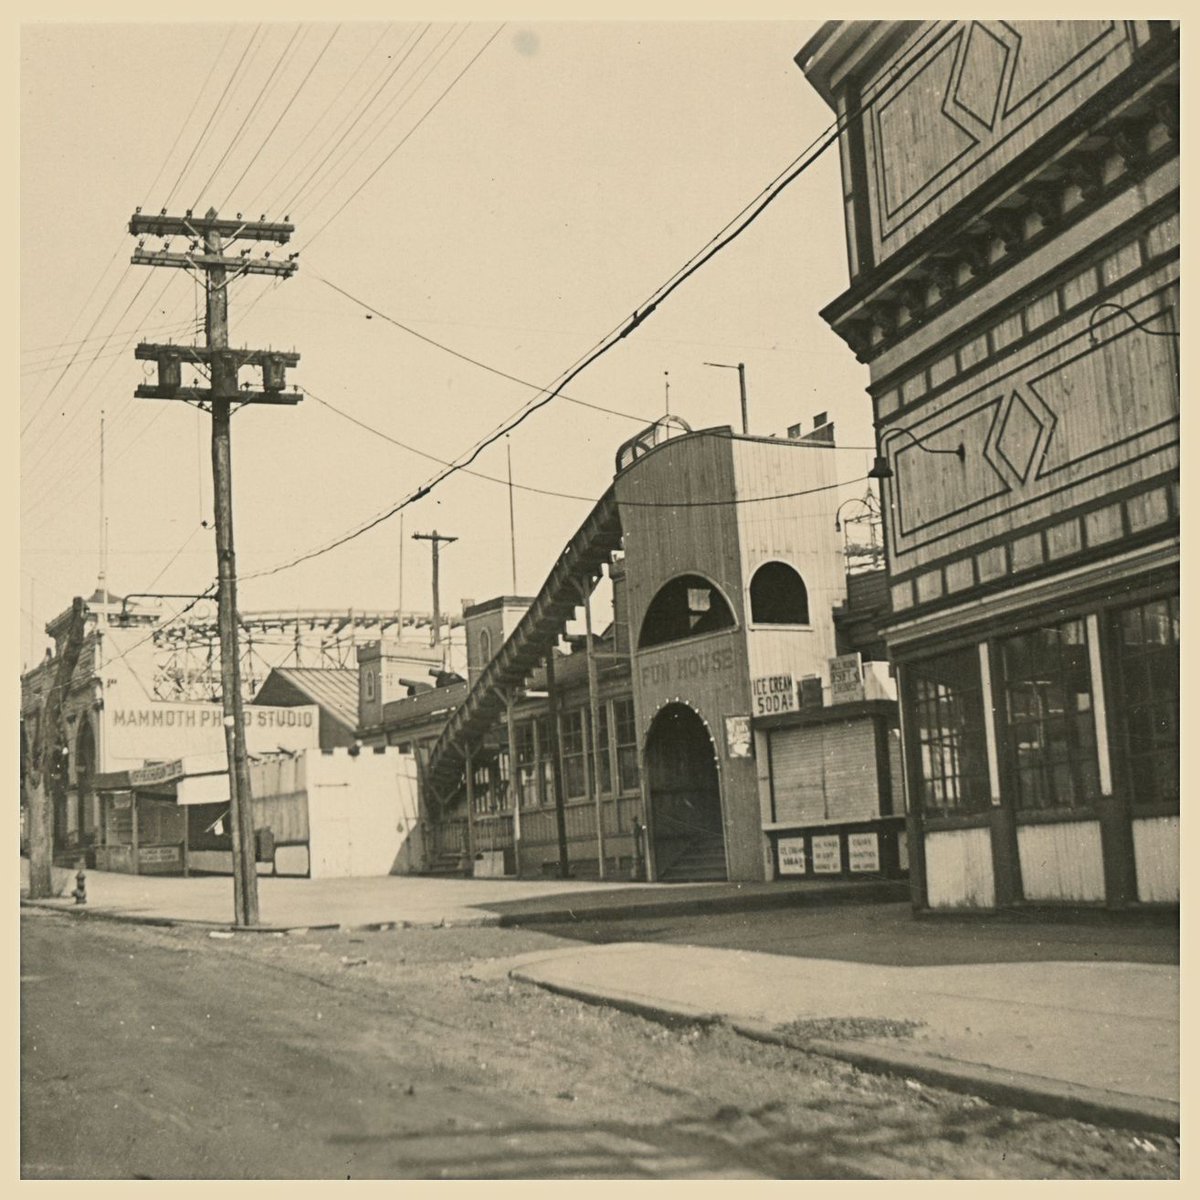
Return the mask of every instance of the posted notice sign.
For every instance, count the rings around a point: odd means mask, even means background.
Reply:
[[[863,700],[865,696],[862,674],[862,662],[860,652],[829,659],[831,704],[850,703]]]
[[[852,872],[878,872],[880,868],[878,834],[871,832],[862,832],[858,833],[850,833],[847,838],[848,844],[849,867]]]
[[[814,873],[840,873],[842,869],[841,850],[841,842],[839,837],[835,835],[813,836],[812,841],[813,867]]]
[[[805,837],[788,837],[778,839],[777,845],[779,868],[780,875],[804,875],[806,871],[805,846]]]
[[[751,680],[751,687],[755,716],[766,716],[782,712],[793,711],[797,709],[795,681],[790,674],[756,677]]]

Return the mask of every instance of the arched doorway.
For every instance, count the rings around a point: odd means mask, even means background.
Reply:
[[[656,878],[664,882],[727,879],[719,778],[714,747],[706,726],[693,709],[679,702],[665,706],[656,716],[647,735],[644,751],[648,785],[650,826]]]

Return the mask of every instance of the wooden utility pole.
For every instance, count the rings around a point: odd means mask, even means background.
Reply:
[[[558,844],[560,877],[566,879],[570,877],[570,867],[565,815],[565,790],[560,749],[559,710],[555,665],[555,650],[552,646],[545,660],[547,696],[549,715],[547,726],[551,743],[552,777],[555,794],[555,810]]]
[[[591,751],[590,775],[595,812],[596,826],[598,877],[602,882],[606,877],[606,860],[600,766],[598,677],[593,641],[593,631],[590,604],[592,580],[590,576],[580,587],[585,615],[586,652],[590,719],[590,730],[589,739]]]
[[[230,349],[228,331],[228,286],[243,273],[289,277],[298,269],[294,254],[286,261],[271,261],[269,251],[256,259],[248,249],[238,256],[226,255],[227,243],[237,240],[286,244],[295,228],[289,224],[219,218],[214,208],[199,220],[189,212],[183,218],[134,214],[128,230],[141,239],[131,261],[136,265],[165,266],[204,272],[206,284],[206,346],[139,344],[134,357],[158,363],[158,385],[137,387],[137,397],[186,400],[208,406],[211,414],[215,533],[218,568],[218,619],[221,659],[223,719],[230,783],[235,922],[239,926],[258,925],[259,911],[253,813],[246,750],[237,623],[237,581],[233,534],[231,420],[233,404],[258,403],[293,404],[300,400],[299,392],[284,392],[284,369],[299,362],[299,354]],[[209,367],[211,388],[182,387],[181,371],[185,362]],[[263,391],[239,390],[238,370],[245,365],[262,367]],[[167,238],[161,251],[143,250],[146,235]],[[186,253],[169,252],[171,238],[189,239]]]
[[[441,643],[441,618],[439,592],[439,549],[441,543],[452,543],[459,539],[454,536],[441,535],[435,530],[429,534],[416,533],[412,535],[413,539],[430,541],[432,546],[432,590],[433,612],[433,644],[439,647]]]
[[[62,706],[82,650],[85,627],[85,603],[77,596],[73,601],[71,619],[56,666],[42,702],[36,747],[31,747],[35,755],[27,774],[29,817],[29,898],[43,899],[52,896],[53,823],[51,789],[51,764],[58,736],[63,728]]]

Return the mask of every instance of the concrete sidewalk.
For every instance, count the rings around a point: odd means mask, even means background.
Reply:
[[[687,946],[617,943],[532,954],[494,964],[489,973],[511,976],[565,994],[669,1020],[724,1021],[748,1036],[805,1047],[872,1070],[892,1072],[998,1101],[1080,1119],[1179,1134],[1179,980],[1178,967],[1117,962],[1044,962],[907,968]]]
[[[316,880],[259,876],[260,929],[267,930],[333,926],[351,929],[375,926],[506,925],[575,920],[584,914],[593,919],[686,912],[726,911],[801,903],[808,897],[821,903],[903,897],[907,891],[904,883],[772,883],[654,884],[576,880],[469,879],[404,876]],[[140,876],[91,870],[86,873],[87,906],[76,906],[70,895],[75,874],[55,867],[54,877],[63,895],[37,904],[87,915],[156,922],[205,923],[229,928],[234,919],[232,878],[225,876]],[[22,895],[28,892],[28,861],[20,859]]]

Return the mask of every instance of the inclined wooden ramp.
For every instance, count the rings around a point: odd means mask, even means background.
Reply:
[[[507,693],[522,686],[535,668],[546,659],[582,600],[581,585],[590,585],[621,543],[622,531],[614,489],[611,485],[564,548],[530,607],[453,714],[432,748],[424,776],[438,800],[445,803],[459,787],[467,753],[504,714]]]

